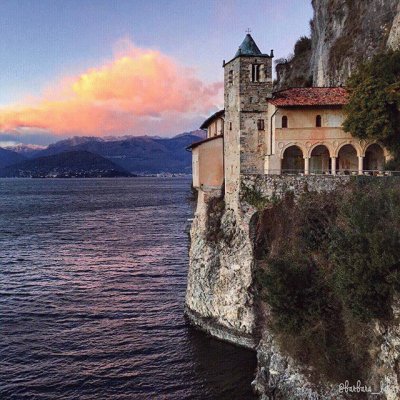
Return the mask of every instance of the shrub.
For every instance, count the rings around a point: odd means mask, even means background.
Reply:
[[[330,259],[335,268],[336,288],[340,298],[356,317],[363,321],[368,321],[373,318],[390,319],[392,296],[398,285],[400,254],[400,190],[399,185],[387,185],[385,180],[367,182],[355,184],[353,190],[347,191],[339,205],[338,217],[337,222],[332,230],[330,241]]]
[[[241,193],[242,199],[259,210],[260,210],[264,209],[267,204],[269,203],[269,199],[265,197],[262,193],[256,186],[250,187],[243,185],[242,188]]]
[[[373,318],[390,322],[393,295],[400,290],[400,182],[393,178],[381,178],[359,177],[346,186],[329,193],[306,192],[295,202],[293,196],[289,195],[271,205],[261,213],[255,238],[255,255],[263,260],[259,264],[263,269],[256,274],[261,299],[270,306],[273,328],[284,351],[302,362],[309,363],[329,379],[336,382],[345,379],[361,379],[367,377],[371,358],[369,352],[374,344],[372,330],[368,324]]]
[[[295,44],[294,49],[294,55],[297,56],[311,50],[311,40],[309,37],[303,36],[299,38]]]
[[[265,289],[265,299],[271,307],[272,311],[276,317],[275,322],[277,330],[287,333],[296,334],[305,327],[313,324],[321,317],[320,313],[324,310],[325,306],[321,288],[319,282],[317,269],[308,259],[298,254],[296,254],[273,258],[268,260],[268,268],[260,277],[260,283]]]
[[[207,209],[206,232],[206,239],[208,242],[217,243],[222,237],[221,222],[223,214],[225,210],[225,202],[223,197],[213,197],[207,201]]]

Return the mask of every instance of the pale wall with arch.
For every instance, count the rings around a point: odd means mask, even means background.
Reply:
[[[340,159],[338,160],[340,149],[347,145],[351,145],[355,149],[357,158],[357,166],[353,162],[344,164],[352,166],[348,172],[355,173],[363,173],[365,153],[369,145],[376,142],[361,140],[342,130],[342,124],[344,117],[342,109],[338,107],[319,107],[279,108],[271,105],[269,112],[269,128],[265,135],[265,174],[281,173],[283,159],[285,150],[292,146],[297,146],[302,150],[305,163],[305,173],[310,173],[310,160],[312,152],[317,146],[323,145],[328,149],[330,158],[329,169],[331,173],[341,172],[339,165]],[[384,163],[390,159],[390,153],[380,145],[383,151],[384,162],[378,165],[382,170]],[[282,128],[282,116],[288,116],[288,128]],[[317,115],[321,116],[321,127],[316,126]]]

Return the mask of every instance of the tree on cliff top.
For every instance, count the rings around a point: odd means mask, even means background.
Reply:
[[[343,124],[344,130],[361,139],[371,139],[379,141],[391,151],[394,157],[395,166],[400,167],[400,51],[392,51],[374,56],[373,59],[360,65],[358,69],[352,74],[347,83],[350,95],[349,102],[345,108],[346,118]]]

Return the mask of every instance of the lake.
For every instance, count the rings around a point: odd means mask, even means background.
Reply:
[[[190,193],[190,178],[122,178],[118,179],[0,179],[0,399],[145,399],[252,400],[251,384],[256,366],[255,353],[216,340],[192,328],[184,318],[183,312],[188,262],[188,246],[187,221],[192,215],[192,209],[187,199]]]

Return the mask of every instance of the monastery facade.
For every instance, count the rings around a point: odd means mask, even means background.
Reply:
[[[226,199],[234,200],[239,191],[240,176],[246,174],[297,174],[356,175],[360,174],[375,175],[383,174],[384,165],[390,156],[387,150],[377,143],[361,140],[342,130],[342,123],[344,118],[343,107],[349,99],[346,89],[342,87],[324,87],[294,88],[273,92],[272,83],[272,67],[273,51],[268,55],[261,52],[251,36],[247,34],[233,59],[223,64],[224,70],[224,108],[207,119],[200,128],[207,131],[207,138],[190,146],[193,163],[193,186],[204,193],[224,189]]]

